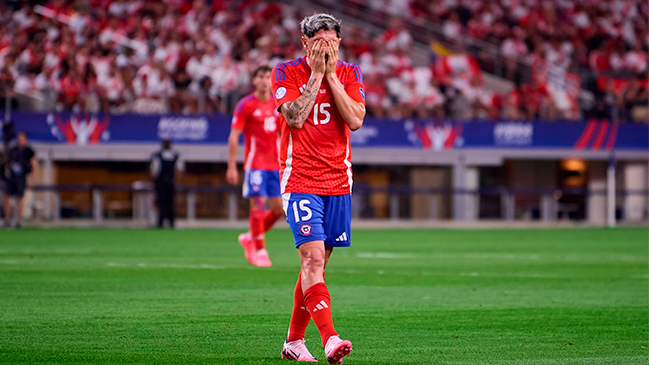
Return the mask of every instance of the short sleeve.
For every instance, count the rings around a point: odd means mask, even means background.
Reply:
[[[247,100],[244,98],[239,101],[236,105],[233,115],[232,124],[231,123],[232,128],[244,131],[247,121],[247,116],[244,111],[244,107]]]
[[[360,67],[354,64],[349,64],[345,78],[344,84],[345,90],[350,97],[357,102],[365,104],[365,92],[363,83],[363,79]]]
[[[272,88],[272,94],[276,104],[278,110],[282,104],[296,100],[301,94],[297,83],[291,72],[291,68],[285,63],[278,63],[273,69],[271,74]]]

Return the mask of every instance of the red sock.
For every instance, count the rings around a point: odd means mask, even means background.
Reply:
[[[287,338],[287,342],[289,342],[304,339],[306,329],[311,319],[311,315],[307,309],[303,299],[301,276],[301,272],[300,272],[294,292],[294,297],[293,310],[289,327],[289,332]]]
[[[263,218],[264,212],[259,210],[250,210],[249,225],[251,236],[257,250],[264,249],[265,247],[264,230],[263,232],[264,223]]]
[[[281,216],[275,214],[272,210],[268,210],[264,213],[263,218],[264,228],[264,232],[266,232],[270,230],[276,222]]]
[[[308,288],[303,294],[304,301],[309,312],[320,333],[323,346],[325,346],[328,339],[332,336],[337,335],[337,333],[334,328],[330,306],[330,296],[327,287],[324,283],[317,283]]]

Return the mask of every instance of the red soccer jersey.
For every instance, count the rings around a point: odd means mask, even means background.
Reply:
[[[246,96],[239,101],[236,106],[232,122],[232,128],[241,130],[244,134],[245,149],[244,170],[251,170],[255,169],[264,170],[279,170],[278,147],[278,143],[279,131],[277,125],[279,115],[275,107],[275,104],[272,98],[267,101],[258,100],[253,93]]]
[[[324,78],[312,111],[301,129],[297,130],[291,128],[280,113],[281,127],[280,165],[281,193],[303,193],[321,195],[343,195],[351,193],[352,183],[350,131],[336,107],[328,82]],[[304,90],[311,75],[311,70],[304,57],[276,65],[272,72],[272,90],[278,108],[283,104],[297,99]],[[356,65],[338,61],[336,73],[347,93],[353,100],[364,103],[365,99],[360,68]]]

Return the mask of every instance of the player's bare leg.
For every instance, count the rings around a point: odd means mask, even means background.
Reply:
[[[5,227],[9,227],[11,223],[12,217],[11,200],[11,196],[5,194],[4,199],[4,209],[5,219],[4,223]]]
[[[302,269],[300,278],[302,282],[303,296],[305,305],[309,312],[320,333],[322,342],[327,358],[329,364],[338,364],[342,358],[349,355],[352,349],[352,345],[350,341],[344,341],[340,339],[334,327],[330,308],[331,304],[329,292],[324,282],[324,271],[333,249],[331,248],[325,248],[323,241],[313,241],[300,245],[298,248]]]
[[[270,209],[265,212],[264,217],[264,232],[268,232],[274,225],[278,220],[284,216],[284,213],[282,205],[282,201],[281,197],[273,197],[268,199],[270,207]]]
[[[17,215],[15,219],[15,224],[16,228],[21,228],[21,220],[23,215],[24,207],[24,197],[22,196],[16,198],[17,210]]]

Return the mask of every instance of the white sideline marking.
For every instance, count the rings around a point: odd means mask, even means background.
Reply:
[[[528,278],[551,279],[575,279],[575,277],[570,277],[563,275],[556,275],[532,272],[528,273],[493,274],[489,273],[469,272],[452,273],[444,272],[425,272],[388,271],[380,270],[375,274],[384,275],[419,276],[428,276],[451,277],[455,276],[464,277],[485,277],[508,278]],[[354,275],[363,274],[371,275],[376,272],[365,271],[359,270],[347,269],[338,271],[337,272]],[[649,275],[633,275],[631,276],[619,276],[611,277],[609,278],[622,279],[649,279]],[[585,276],[579,277],[576,279],[586,279],[593,278],[593,276]]]
[[[206,264],[194,264],[196,265],[188,264],[167,263],[157,264],[150,264],[141,262],[134,264],[129,264],[112,262],[108,262],[106,265],[110,267],[129,267],[150,268],[155,269],[162,268],[185,269],[199,269],[220,270],[224,269],[237,268],[235,267],[229,267],[221,266]]]
[[[410,254],[404,254],[385,252],[360,252],[356,254],[358,258],[367,258],[390,259],[403,259],[416,258],[418,255]]]
[[[91,250],[87,249],[69,248],[63,247],[55,248],[23,248],[15,250],[4,249],[0,249],[0,254],[64,254],[85,255],[90,254]]]
[[[358,252],[356,256],[360,258],[383,259],[403,259],[424,258],[433,260],[454,259],[485,260],[506,260],[529,261],[537,261],[541,260],[553,262],[592,262],[596,263],[603,262],[646,262],[646,257],[637,255],[623,254],[603,254],[565,255],[548,253],[544,254],[529,254],[505,252],[495,252],[491,253],[479,252],[472,252],[452,254],[448,253],[423,253],[419,254],[407,253],[379,252]]]

